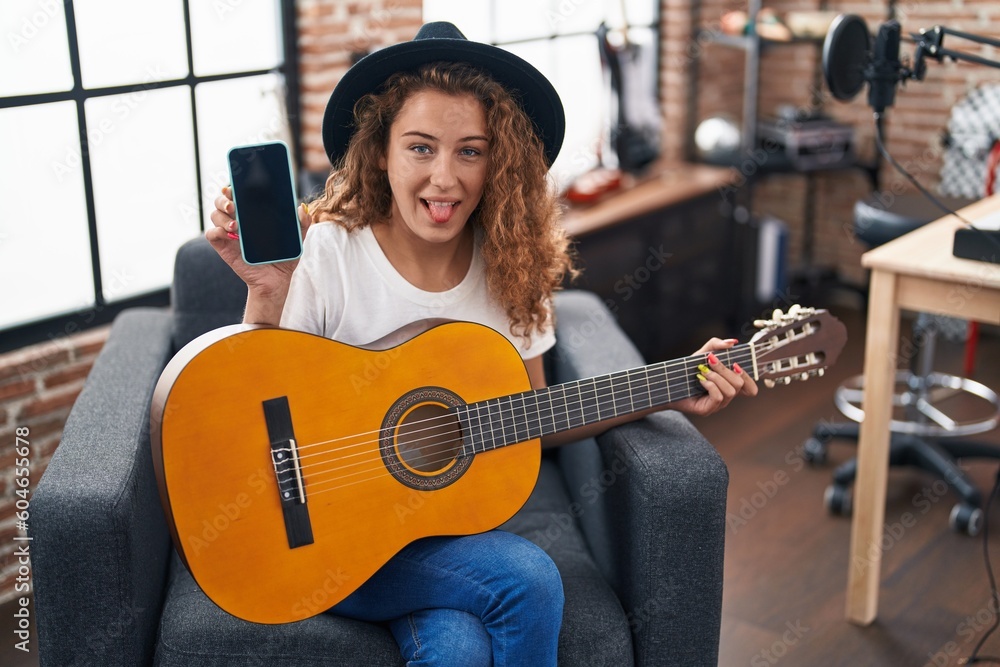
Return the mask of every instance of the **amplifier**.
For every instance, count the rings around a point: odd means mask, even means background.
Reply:
[[[854,163],[853,143],[854,133],[853,127],[825,118],[803,120],[779,119],[767,119],[760,121],[758,129],[759,137],[765,148],[774,147],[784,152],[793,167],[798,170],[804,171],[837,168]]]

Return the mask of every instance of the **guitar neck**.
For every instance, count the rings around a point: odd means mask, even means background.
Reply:
[[[632,414],[690,397],[707,393],[697,378],[700,364],[706,363],[703,354],[678,359],[468,404],[455,409],[463,430],[463,453],[469,455],[546,436],[621,416]],[[749,368],[754,365],[753,343],[748,343],[715,353],[726,366],[738,363]]]

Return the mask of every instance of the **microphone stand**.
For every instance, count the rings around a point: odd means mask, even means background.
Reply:
[[[911,33],[911,38],[915,41],[917,48],[914,57],[914,66],[908,77],[918,80],[923,80],[926,70],[925,56],[929,56],[940,62],[946,57],[956,61],[961,60],[996,68],[1000,68],[1000,62],[958,51],[947,49],[942,46],[945,35],[950,35],[980,44],[988,45],[1000,48],[1000,40],[964,32],[939,25],[929,29],[923,29],[918,33]]]
[[[926,74],[926,58],[930,57],[941,63],[946,57],[956,61],[964,61],[996,68],[1000,68],[1000,62],[975,55],[942,47],[945,35],[950,35],[976,43],[1000,48],[1000,40],[957,30],[940,25],[928,29],[922,29],[917,33],[910,33],[910,37],[916,45],[912,68],[900,65],[897,57],[885,62],[877,59],[869,64],[866,76],[871,86],[869,103],[875,110],[876,133],[883,137],[884,127],[884,108],[893,104],[895,84],[909,79],[923,81]],[[872,174],[872,183],[877,183],[879,161],[877,153]],[[898,22],[892,21],[882,27],[891,26],[898,32]],[[880,92],[876,93],[877,85]],[[875,99],[881,102],[876,104]]]
[[[917,33],[909,33],[916,44],[912,68],[900,67],[899,82],[909,78],[922,81],[926,73],[926,57],[930,57],[941,63],[945,57],[956,61],[964,61],[995,68],[1000,68],[1000,62],[971,54],[944,48],[942,43],[946,34],[976,43],[1000,48],[1000,40],[952,29],[945,26],[938,25],[928,29],[922,29]],[[945,207],[894,161],[886,151],[886,156],[925,195],[946,212],[953,214],[969,228],[976,231],[988,242],[1000,249],[1000,239],[994,237],[963,218],[960,214],[950,211]],[[883,115],[881,110],[876,110],[875,117],[878,133],[882,130]]]

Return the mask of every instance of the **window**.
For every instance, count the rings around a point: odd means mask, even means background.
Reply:
[[[523,58],[535,66],[551,81],[561,97],[566,114],[566,134],[560,154],[551,170],[559,188],[567,186],[572,178],[597,165],[597,150],[611,116],[610,102],[594,103],[598,100],[608,100],[595,32],[602,21],[611,29],[620,30],[627,24],[629,39],[647,56],[643,62],[645,81],[655,104],[657,89],[657,71],[659,35],[659,2],[655,0],[605,0],[601,2],[574,0],[491,0],[487,2],[469,2],[465,0],[424,0],[424,22],[443,20],[453,23],[471,40],[494,44]]]
[[[108,0],[4,0],[0,13],[0,219],[0,351],[52,337],[109,319],[126,305],[166,302],[175,252],[182,243],[203,233],[215,197],[228,181],[225,158],[229,146],[282,138],[297,154],[297,133],[291,133],[289,118],[297,118],[298,91],[293,0],[216,0],[212,2]]]

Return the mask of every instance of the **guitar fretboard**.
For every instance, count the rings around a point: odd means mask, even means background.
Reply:
[[[469,455],[538,438],[620,416],[631,414],[707,392],[696,377],[699,364],[707,363],[703,354],[664,362],[473,403],[454,408],[463,431],[463,454]],[[745,364],[750,357],[750,343],[715,353],[726,366],[731,366],[734,360]]]

